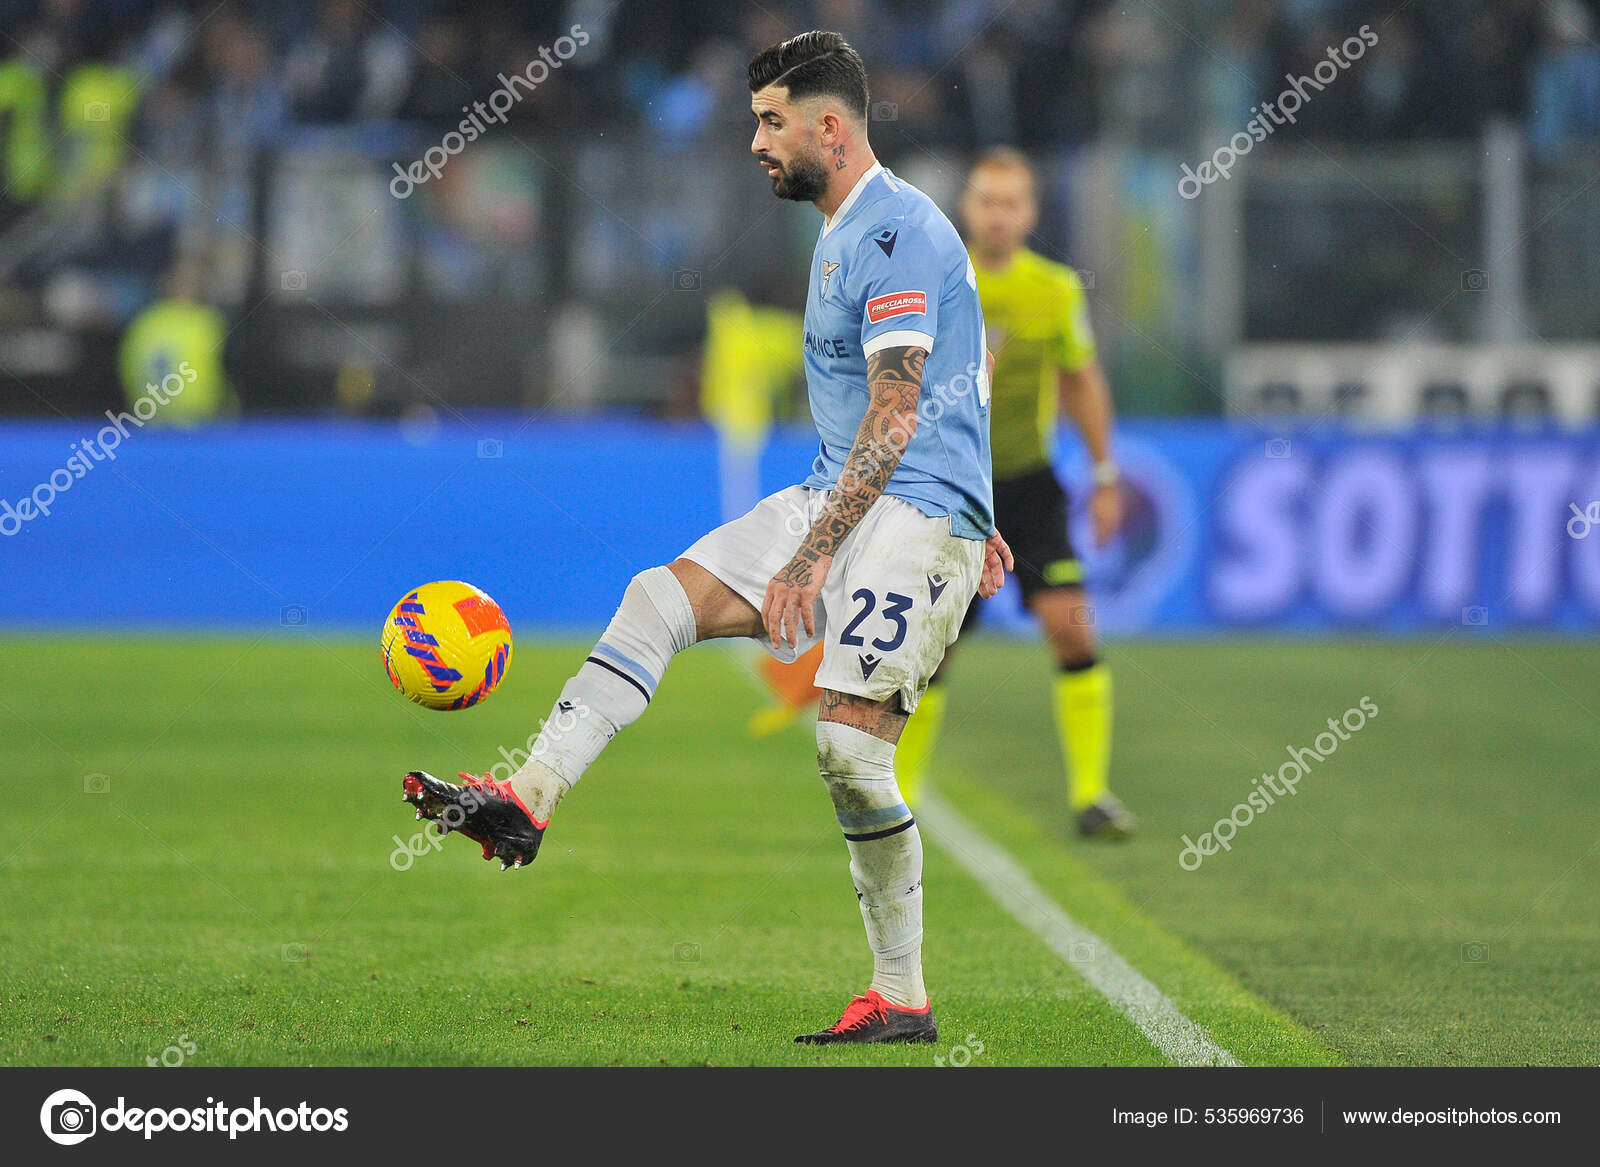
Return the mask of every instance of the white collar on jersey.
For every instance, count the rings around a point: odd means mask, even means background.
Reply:
[[[831,216],[825,218],[822,234],[826,235],[836,224],[840,222],[857,200],[868,183],[884,170],[882,163],[875,163],[860,178]]]

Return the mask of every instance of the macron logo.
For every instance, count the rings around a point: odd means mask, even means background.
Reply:
[[[926,313],[926,294],[920,291],[904,291],[877,297],[868,300],[866,304],[866,315],[869,323],[877,323],[895,316]]]

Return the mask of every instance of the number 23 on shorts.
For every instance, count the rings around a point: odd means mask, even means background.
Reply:
[[[884,595],[884,603],[879,616],[890,623],[890,635],[876,638],[872,642],[873,647],[884,652],[894,651],[904,643],[908,629],[906,614],[912,607],[914,602],[912,598],[896,592],[889,592]],[[852,602],[862,605],[840,634],[839,644],[858,648],[866,643],[865,637],[856,630],[877,610],[877,597],[871,589],[861,588],[852,593]]]

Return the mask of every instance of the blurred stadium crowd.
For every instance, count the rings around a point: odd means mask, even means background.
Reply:
[[[515,113],[527,126],[646,128],[680,142],[744,125],[742,65],[760,47],[805,26],[846,28],[871,66],[875,98],[922,141],[968,148],[998,142],[1048,150],[1116,131],[1180,145],[1201,111],[1214,123],[1238,123],[1282,73],[1305,73],[1362,23],[1373,25],[1385,47],[1381,63],[1303,120],[1306,135],[1355,141],[1472,137],[1495,114],[1525,122],[1534,140],[1553,150],[1600,133],[1600,49],[1594,0],[1201,0],[1171,7],[1092,0],[967,0],[935,8],[908,0],[836,0],[805,4],[715,0],[678,4],[628,0],[510,5],[492,2],[223,0],[37,0],[6,4],[7,67],[31,74],[49,95],[70,91],[81,70],[109,68],[141,94],[128,134],[139,146],[177,156],[280,144],[304,125],[399,120],[451,122],[499,71],[517,72],[574,23],[594,38],[561,89]]]
[[[1390,307],[1329,269],[1365,265],[1349,234],[1371,209],[1265,205],[1257,221],[1322,237],[1315,255],[1259,249],[1262,264],[1298,286],[1320,282],[1329,300],[1285,315],[1280,284],[1210,341],[1182,303],[1182,254],[1201,244],[1169,225],[1168,258],[1141,255],[1125,217],[1107,225],[1107,200],[1147,204],[1146,226],[1185,214],[1173,192],[1177,161],[1205,157],[1291,74],[1304,73],[1365,23],[1378,34],[1378,49],[1306,109],[1293,131],[1296,147],[1376,151],[1437,145],[1446,151],[1413,210],[1402,177],[1370,179],[1419,231],[1468,256],[1480,217],[1471,159],[1490,126],[1506,126],[1566,198],[1600,138],[1600,0],[1197,0],[1185,4],[1052,0],[959,0],[934,7],[902,0],[499,3],[257,0],[36,0],[0,5],[0,361],[12,375],[7,412],[92,411],[117,398],[116,368],[132,384],[160,369],[160,339],[130,357],[124,337],[152,307],[216,365],[195,410],[387,412],[429,396],[467,404],[638,404],[669,412],[693,409],[693,355],[706,328],[703,293],[727,285],[756,301],[794,309],[815,223],[773,203],[748,158],[744,63],[755,49],[806,27],[842,28],[865,56],[873,82],[874,142],[886,160],[941,199],[952,197],[966,156],[987,144],[1014,143],[1039,160],[1047,207],[1040,244],[1057,258],[1106,271],[1112,365],[1154,380],[1183,374],[1149,364],[1151,346],[1189,353],[1247,338],[1371,339],[1413,323],[1438,299],[1422,292]],[[391,165],[411,159],[576,24],[586,43],[447,169],[448,181],[402,207],[385,192]],[[1568,263],[1539,328],[1583,335],[1592,304],[1597,265]],[[1094,194],[1081,159],[1111,148],[1147,161],[1117,166],[1113,192]],[[1434,326],[1470,339],[1475,321],[1445,312]],[[1216,409],[1216,400],[1177,393],[1163,407]],[[777,236],[752,264],[754,236]]]

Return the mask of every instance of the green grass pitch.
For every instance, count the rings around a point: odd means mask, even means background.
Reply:
[[[981,1065],[1162,1065],[1162,1056],[1066,962],[1006,914],[930,839],[925,961],[942,1035],[935,1048],[796,1048],[792,1035],[831,1021],[870,972],[842,843],[816,772],[809,725],[754,743],[742,726],[762,697],[739,650],[705,646],[679,658],[648,715],[617,741],[563,806],[532,869],[504,874],[457,838],[395,870],[390,855],[421,828],[400,798],[400,775],[414,766],[447,775],[525,742],[585,645],[521,638],[504,687],[480,708],[441,715],[409,705],[389,688],[372,643],[277,631],[259,638],[16,638],[0,640],[15,682],[0,694],[0,767],[8,797],[0,876],[10,910],[0,928],[0,1064],[252,1064],[934,1065],[934,1056]],[[935,781],[947,800],[1018,859],[1039,884],[1245,1064],[1594,1064],[1599,1048],[1600,846],[1594,814],[1600,650],[1581,644],[1446,637],[1398,642],[1135,642],[1111,646],[1119,712],[1114,784],[1144,825],[1126,846],[1083,845],[1068,833],[1041,648],[978,638],[961,649]],[[1251,780],[1366,695],[1381,713],[1194,873],[1178,867],[1179,835],[1199,836],[1249,793]]]

